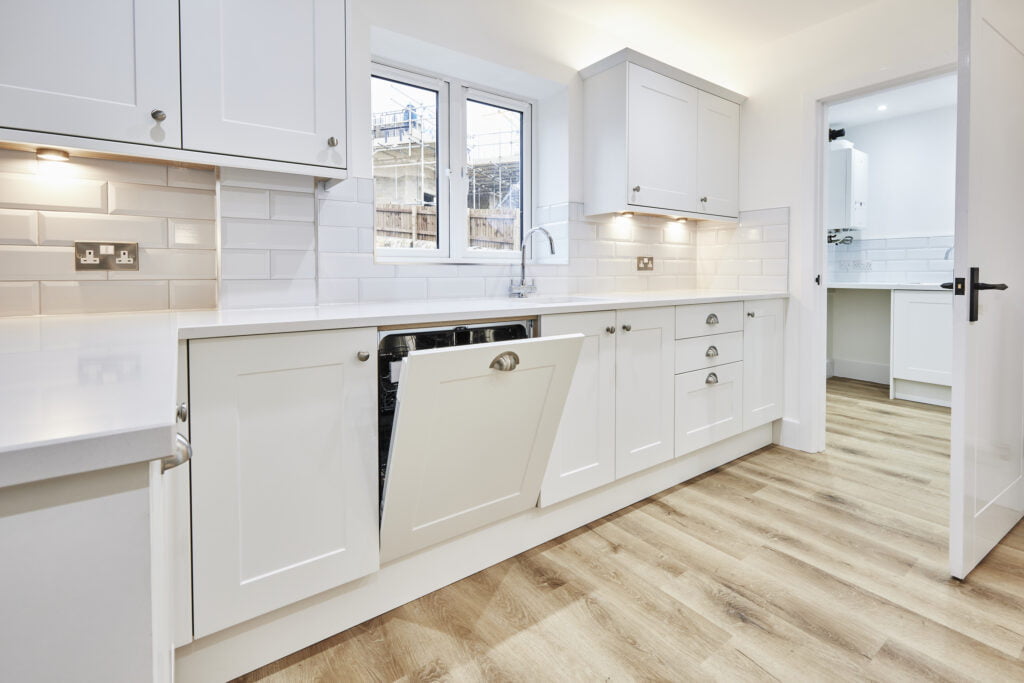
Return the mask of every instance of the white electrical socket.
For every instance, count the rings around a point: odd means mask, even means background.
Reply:
[[[99,258],[96,257],[94,250],[90,249],[85,251],[84,256],[80,257],[80,263],[83,265],[95,265],[100,263]]]
[[[115,260],[115,263],[119,265],[130,265],[134,263],[134,259],[130,255],[128,250],[121,249],[119,254]]]

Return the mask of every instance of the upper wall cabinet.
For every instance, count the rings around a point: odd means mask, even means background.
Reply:
[[[105,0],[98,2],[12,0],[0,3],[0,140],[42,147],[60,147],[173,161],[249,168],[340,178],[346,176],[346,0]]]
[[[267,0],[255,3],[244,0],[181,0],[182,60],[182,113],[184,124],[183,146],[187,149],[335,167],[345,167],[345,4],[336,0]]]
[[[594,215],[627,211],[699,218],[734,218],[738,217],[739,109],[744,97],[630,50],[624,50],[580,72],[584,79],[584,132],[585,214]]]
[[[11,128],[161,146],[180,147],[181,137],[178,61],[178,3],[164,0],[110,0],[86,3],[75,0],[50,0],[46,2],[17,1],[0,4],[0,125]]]

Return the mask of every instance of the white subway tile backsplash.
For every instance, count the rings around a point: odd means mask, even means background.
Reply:
[[[0,173],[0,207],[7,208],[42,209],[107,212],[107,183],[101,181],[70,178],[55,178],[47,176],[34,176],[18,174]]]
[[[348,252],[352,253],[360,251],[359,234],[359,228],[318,226],[318,249],[322,252]]]
[[[199,249],[216,249],[217,239],[216,222],[207,220],[197,220],[170,218],[168,222],[168,246],[172,248]]]
[[[319,215],[319,224],[327,226],[367,228],[372,228],[374,224],[374,206],[370,204],[329,200],[320,200]]]
[[[427,297],[427,278],[391,278],[365,278],[359,280],[359,301],[368,301],[420,300]]]
[[[126,280],[215,279],[217,271],[216,252],[211,250],[189,250],[140,248],[139,271],[110,271],[108,278],[112,280]]]
[[[222,220],[221,244],[225,248],[256,248],[310,250],[315,248],[314,226],[312,222],[262,221],[226,218]]]
[[[784,291],[788,289],[788,281],[786,276],[743,275],[740,275],[738,279],[738,287],[743,290],[768,291]]]
[[[124,161],[73,156],[68,162],[39,162],[39,174],[51,177],[63,177],[101,180],[112,182],[138,183],[162,186],[167,185],[167,168],[164,164],[133,161]]]
[[[390,278],[395,276],[395,266],[382,264],[374,264],[373,254],[320,253],[319,264],[321,278]]]
[[[370,227],[358,228],[359,236],[359,251],[363,253],[374,253],[375,239],[374,228]]]
[[[270,250],[244,249],[223,249],[221,253],[221,277],[226,280],[239,280],[270,279]]]
[[[205,309],[215,308],[217,304],[217,282],[213,280],[170,280],[169,285],[169,307],[178,310]]]
[[[220,284],[220,304],[225,307],[232,308],[311,306],[316,304],[316,280],[281,280],[260,279],[256,280],[223,280]]]
[[[271,263],[270,271],[272,279],[312,279],[316,277],[316,256],[314,251],[272,251],[270,259]]]
[[[738,245],[738,257],[742,259],[784,259],[788,257],[788,242],[762,242],[758,243],[743,243]]]
[[[321,304],[344,303],[354,303],[358,301],[359,295],[359,280],[354,278],[344,279],[333,278],[331,279],[319,279],[319,300]]]
[[[107,280],[106,273],[99,271],[75,271],[73,247],[5,246],[0,246],[0,277],[7,281],[56,280]]]
[[[348,178],[330,188],[329,190],[325,190],[323,184],[317,184],[315,195],[317,199],[331,199],[339,201],[355,202],[359,201],[358,196],[358,183],[356,178]]]
[[[30,210],[0,209],[0,244],[29,245],[38,244],[38,223],[37,212]]]
[[[0,317],[13,316],[35,315],[40,312],[39,293],[39,283],[35,281],[25,281],[23,282],[0,282]]]
[[[776,225],[762,228],[763,238],[765,242],[771,242],[788,241],[789,228],[788,225]]]
[[[216,185],[216,176],[213,170],[198,169],[172,166],[167,168],[167,184],[171,186],[199,189],[214,190]]]
[[[269,191],[260,189],[253,189],[228,186],[222,181],[220,189],[220,213],[223,218],[247,218],[266,219],[270,217],[269,196]]]
[[[215,196],[213,191],[137,184],[110,183],[110,212],[114,214],[127,214],[139,216],[157,216],[200,219],[215,219]]]
[[[357,201],[364,204],[374,205],[374,182],[372,178],[357,178]]]
[[[270,191],[270,218],[278,220],[303,221],[313,221],[315,216],[315,200],[311,194],[279,191]]]
[[[108,215],[102,214],[39,211],[39,244],[48,245],[65,245],[70,246],[77,241],[103,241],[136,242],[142,247],[167,247],[166,219],[155,217]]]
[[[237,168],[221,167],[220,172],[221,184],[236,187],[312,193],[314,189],[313,178],[308,176],[271,172]]]
[[[623,241],[632,241],[633,237],[633,225],[630,218],[624,217],[615,217],[606,223],[602,223],[597,226],[598,238],[602,240]]]
[[[481,298],[485,296],[485,278],[451,277],[427,278],[427,297],[432,299],[441,298]]]
[[[102,313],[122,311],[141,311],[167,309],[169,305],[168,285],[167,281],[109,281],[108,280],[75,282],[41,281],[40,286],[41,313],[46,314],[81,313]]]
[[[766,259],[762,261],[762,274],[767,275],[788,275],[788,259]]]

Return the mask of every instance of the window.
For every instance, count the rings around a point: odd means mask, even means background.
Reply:
[[[396,260],[429,260],[454,262],[514,260],[530,217],[530,129],[532,110],[530,103],[483,91],[452,79],[434,77],[376,64],[371,79],[373,166],[375,189],[375,249],[378,257]]]

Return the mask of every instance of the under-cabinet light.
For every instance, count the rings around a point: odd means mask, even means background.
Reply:
[[[37,160],[50,161],[58,161],[65,162],[69,160],[70,156],[68,152],[61,150],[49,148],[41,148],[36,151]]]
[[[632,217],[634,216],[634,212],[629,211],[625,211],[618,214],[622,217]]]

